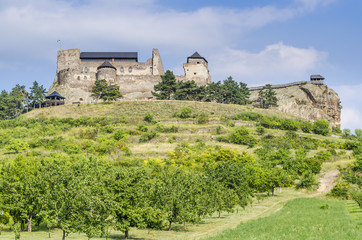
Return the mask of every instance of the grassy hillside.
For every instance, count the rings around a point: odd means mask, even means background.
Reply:
[[[23,116],[30,118],[68,117],[77,118],[83,116],[88,116],[92,117],[99,116],[105,116],[120,117],[125,116],[128,118],[139,118],[144,116],[144,114],[148,112],[154,114],[156,119],[167,119],[172,118],[173,114],[180,111],[183,107],[191,107],[196,114],[203,113],[218,117],[237,114],[243,111],[248,111],[262,113],[268,116],[274,116],[294,118],[293,116],[282,113],[269,110],[255,108],[238,105],[200,102],[192,101],[159,101],[154,100],[150,101],[131,101],[111,102],[95,104],[67,105],[53,107],[33,110]]]
[[[318,184],[317,179],[329,170],[348,165],[355,160],[341,135],[315,134],[316,124],[308,123],[282,113],[236,105],[179,101],[135,101],[124,102],[61,106],[34,110],[17,119],[0,122],[0,192],[1,206],[17,221],[27,222],[28,206],[38,206],[29,201],[27,189],[47,195],[49,202],[70,196],[52,197],[58,193],[52,189],[64,187],[70,192],[74,186],[75,196],[69,202],[77,202],[77,196],[82,196],[87,204],[75,207],[74,212],[83,207],[76,224],[71,219],[65,224],[75,224],[70,229],[69,239],[87,239],[86,233],[94,239],[101,239],[99,226],[110,219],[110,239],[120,239],[127,228],[132,238],[155,239],[198,239],[217,235],[224,230],[235,227],[241,222],[268,216],[277,211],[290,199],[312,196]],[[53,223],[50,229],[52,239],[60,239],[62,226],[55,221],[54,209],[43,209],[41,204],[34,210],[33,225],[34,233],[22,233],[23,239],[41,239],[47,236],[45,212]],[[111,211],[122,211],[117,219],[115,212],[105,216],[98,214],[104,219],[90,227],[89,212],[97,214],[95,198],[104,199],[104,193],[117,207]],[[160,202],[178,201],[184,194],[188,196],[185,201],[178,202],[178,209],[186,209],[168,226],[171,209],[164,209]],[[137,214],[137,222],[133,222],[123,216],[130,209]],[[155,190],[173,188],[168,179],[175,179],[176,190],[160,193]],[[13,239],[14,233],[7,232],[0,235],[0,239]],[[56,183],[60,175],[62,180],[70,177],[73,184]],[[335,209],[342,209],[343,202],[329,204]],[[330,216],[348,218],[349,214],[343,210],[343,214]],[[141,198],[144,203],[141,207],[133,198]],[[352,223],[346,227],[354,234]],[[88,199],[90,191],[97,197]],[[13,185],[12,191],[3,191]],[[311,227],[317,223],[308,220]],[[12,205],[18,201],[23,205]],[[157,221],[149,224],[150,219]],[[274,234],[283,234],[279,230]],[[90,203],[95,204],[90,210]],[[12,229],[4,226],[7,231]]]

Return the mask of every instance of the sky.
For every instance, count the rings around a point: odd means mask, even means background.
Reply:
[[[246,83],[250,86],[287,83],[297,81],[308,81],[311,74],[320,74],[326,78],[325,83],[339,94],[342,107],[342,128],[362,129],[362,13],[362,0],[255,0],[251,1],[223,0],[185,0],[181,1],[157,0],[0,0],[0,90],[4,89],[8,91],[18,83],[29,88],[35,80],[48,89],[55,78],[57,50],[61,49],[78,48],[82,51],[113,51],[138,52],[139,60],[144,62],[151,57],[153,48],[158,48],[165,68],[179,75],[183,74],[182,64],[196,51],[208,61],[212,81],[221,81],[232,75],[234,80]]]

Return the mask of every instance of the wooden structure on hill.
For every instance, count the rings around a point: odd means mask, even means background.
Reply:
[[[65,97],[61,96],[58,92],[54,91],[49,95],[45,97],[46,99],[45,103],[45,107],[56,106],[60,105],[64,105],[65,101]]]

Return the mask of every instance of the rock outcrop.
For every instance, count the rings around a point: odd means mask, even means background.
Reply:
[[[322,85],[313,84],[310,82],[305,82],[300,84],[284,87],[275,88],[274,91],[276,92],[278,100],[278,106],[272,108],[272,109],[290,114],[311,121],[315,121],[321,119],[325,119],[329,121],[331,126],[335,126],[340,127],[341,123],[341,110],[340,99],[337,93],[326,85]],[[255,101],[254,105],[257,106],[259,89],[251,90],[250,100]]]

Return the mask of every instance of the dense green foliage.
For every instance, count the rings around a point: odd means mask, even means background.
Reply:
[[[171,70],[167,70],[165,75],[161,76],[162,81],[154,86],[155,92],[151,92],[157,99],[164,100],[171,100],[169,99],[181,100],[198,101],[213,102],[229,104],[237,104],[244,105],[251,102],[249,100],[250,92],[245,83],[238,83],[231,78],[233,77],[229,77],[221,83],[220,81],[215,83],[211,83],[205,86],[199,86],[193,81],[177,81]]]
[[[94,85],[92,89],[92,94],[91,96],[95,98],[98,102],[99,99],[105,100],[103,101],[115,100],[122,97],[122,95],[119,90],[119,86],[114,84],[108,84],[106,80],[104,79],[100,79],[102,80],[96,80]]]
[[[105,236],[113,230],[122,230],[127,237],[131,227],[155,229],[172,229],[175,224],[197,223],[213,213],[232,212],[237,205],[244,207],[252,202],[255,194],[274,194],[275,188],[293,186],[308,188],[315,186],[315,175],[320,171],[322,163],[331,159],[331,151],[320,151],[324,149],[353,149],[357,153],[360,147],[350,140],[345,144],[302,136],[294,129],[289,128],[300,121],[267,117],[261,114],[246,112],[232,117],[224,117],[216,130],[219,139],[229,144],[246,145],[251,149],[248,153],[219,146],[216,137],[212,145],[207,144],[201,139],[190,141],[181,141],[176,133],[182,130],[182,126],[157,121],[153,114],[147,113],[137,119],[97,117],[33,119],[20,118],[0,121],[0,209],[9,217],[2,221],[5,229],[12,228],[17,235],[19,223],[21,229],[31,229],[33,225],[45,225],[50,229],[55,227],[62,230],[64,239],[73,232],[83,232],[90,238],[101,235]],[[131,144],[146,143],[141,148],[146,148],[155,141],[167,143],[178,142],[165,156],[135,156],[130,149]],[[194,115],[192,108],[185,108],[175,115],[179,118],[197,118],[190,126],[203,127],[195,124],[208,124],[209,116],[202,113]],[[254,121],[261,125],[258,130],[252,126],[235,127],[228,122],[236,119]],[[284,129],[289,129],[273,136],[268,128],[281,127],[285,120]],[[320,150],[311,154],[310,150]]]
[[[259,99],[260,107],[263,108],[268,108],[272,106],[277,106],[278,98],[277,100],[276,93],[272,88],[270,84],[267,84],[263,89],[259,91],[258,96],[259,94]]]
[[[31,108],[41,107],[45,100],[45,93],[46,91],[42,84],[40,87],[36,80],[30,88],[30,93],[26,92],[26,88],[23,84],[22,86],[17,84],[9,93],[5,90],[1,91],[0,96],[0,120],[5,119],[10,119],[18,117],[21,114],[27,111]]]

